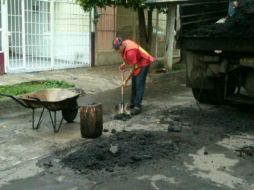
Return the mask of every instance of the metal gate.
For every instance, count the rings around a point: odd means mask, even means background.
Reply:
[[[1,3],[2,5],[1,0],[0,1],[0,54],[2,51],[2,8]]]
[[[4,56],[3,51],[2,47],[3,48],[2,44],[3,38],[2,33],[3,35],[2,30],[2,8],[0,5],[0,75],[4,74],[4,69],[5,71],[4,64]],[[1,0],[0,0],[0,4],[1,4]]]
[[[5,59],[6,72],[10,73],[15,72],[26,72],[47,70],[69,68],[82,67],[90,65],[90,14],[84,12],[79,5],[75,4],[75,0],[1,0],[1,14],[5,21],[3,24],[3,39],[7,39],[2,43],[6,60]]]

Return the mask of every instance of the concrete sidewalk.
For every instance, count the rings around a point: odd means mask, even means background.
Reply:
[[[29,73],[7,74],[0,76],[0,85],[11,85],[20,83],[25,82],[33,81],[50,80],[63,80],[71,84],[74,84],[76,88],[83,89],[86,94],[95,94],[102,91],[111,90],[120,87],[121,81],[121,74],[118,69],[119,65],[115,64],[114,65],[98,66],[94,67],[90,67],[71,69],[59,70],[49,71],[35,72]],[[166,73],[160,73],[148,74],[147,83],[155,82],[161,79],[166,75],[177,75],[184,72],[184,70],[177,71],[173,71]],[[129,86],[131,83],[129,81]]]
[[[120,75],[118,69],[118,65],[111,65],[107,66],[103,66],[93,67],[81,68],[61,70],[50,71],[36,72],[30,73],[8,74],[0,76],[0,85],[10,85],[19,83],[23,82],[43,80],[63,80],[69,83],[73,84],[78,88],[84,89],[85,93],[92,94],[103,91],[116,88],[120,85],[120,79],[121,81]]]
[[[117,89],[114,94],[114,99],[112,96],[108,97],[109,101],[112,99],[116,100],[116,101],[120,102],[120,90],[115,88],[120,88],[121,78],[121,74],[118,69],[118,65],[114,65],[102,66],[82,68],[71,69],[50,71],[36,72],[30,73],[8,74],[0,76],[0,85],[9,85],[32,81],[51,80],[63,80],[71,84],[74,84],[76,88],[82,89],[86,94],[85,98],[79,98],[79,104],[88,104],[94,101],[92,97],[96,94],[102,92]],[[9,98],[0,98],[0,119],[14,117],[20,117],[28,114],[32,111],[29,109],[24,109],[24,107],[20,105],[16,102]],[[173,72],[158,74],[148,75],[147,83],[156,83],[164,78],[173,77],[179,75],[185,71],[177,71]],[[102,100],[105,101],[105,97],[101,97]],[[129,87],[125,90],[128,91]],[[131,85],[131,82],[128,83]]]

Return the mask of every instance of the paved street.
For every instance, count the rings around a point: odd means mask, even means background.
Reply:
[[[48,115],[38,130],[31,130],[31,110],[22,108],[14,102],[10,100],[1,101],[0,118],[0,186],[2,190],[19,189],[61,190],[65,189],[74,190],[89,189],[103,190],[134,189],[159,190],[174,189],[178,190],[195,189],[224,190],[235,189],[254,190],[253,156],[243,153],[239,157],[239,152],[244,147],[252,147],[254,143],[253,112],[242,112],[240,108],[224,106],[198,105],[192,96],[190,89],[185,87],[185,72],[158,74],[149,79],[144,100],[143,113],[125,122],[113,120],[114,106],[120,102],[120,90],[118,86],[120,78],[117,67],[109,67],[82,69],[66,71],[53,71],[49,74],[39,73],[38,78],[62,79],[77,84],[77,88],[82,88],[87,94],[79,98],[78,102],[80,106],[98,102],[103,103],[104,133],[99,139],[81,139],[79,117],[76,118],[74,123],[68,124],[64,123],[58,134],[54,133]],[[120,155],[113,157],[107,151],[115,142],[120,150]],[[106,156],[103,161],[96,159],[96,151],[103,151]],[[4,76],[3,84],[8,81],[17,81],[18,76]],[[90,169],[82,160],[90,160],[94,162],[94,168]],[[122,159],[121,155],[127,158],[124,166],[117,164]],[[126,101],[129,97],[130,89],[129,86],[126,90]],[[29,80],[29,74],[25,74],[21,80]],[[61,160],[67,158],[71,160],[71,165]],[[129,142],[132,143],[130,148],[121,146]],[[94,147],[92,152],[87,152],[90,146]],[[73,157],[68,158],[71,153],[74,153]],[[140,153],[140,157],[132,157]],[[74,169],[76,163],[79,170]],[[172,149],[165,145],[172,145]],[[143,142],[147,145],[140,146]],[[106,146],[100,146],[102,142]],[[129,154],[131,160],[127,160]],[[146,155],[141,154],[146,151]]]

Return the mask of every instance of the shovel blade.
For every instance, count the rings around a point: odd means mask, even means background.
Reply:
[[[123,104],[121,103],[115,106],[115,113],[117,114],[121,114],[125,113],[126,114],[130,114],[130,106],[127,104]]]

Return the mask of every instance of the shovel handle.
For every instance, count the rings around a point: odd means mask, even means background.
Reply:
[[[124,104],[124,87],[125,86],[121,85],[121,104]],[[123,70],[122,73],[121,77],[122,79],[122,84],[124,81],[124,76],[125,70]]]
[[[125,70],[123,70],[122,73],[121,78],[122,76],[122,83],[124,80],[124,76]]]
[[[124,71],[125,73],[124,69],[122,72],[121,78],[122,84],[124,81]],[[124,89],[123,85],[121,85],[121,94],[123,94],[123,89]]]

